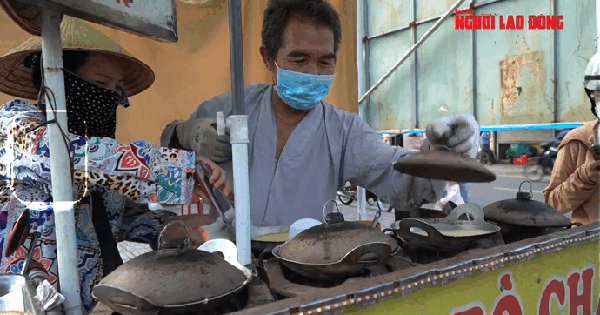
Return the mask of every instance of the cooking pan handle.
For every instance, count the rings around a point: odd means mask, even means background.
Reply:
[[[382,231],[384,234],[392,236],[395,236],[396,234],[395,230],[394,230],[390,228],[384,228]]]
[[[570,228],[577,227],[585,225],[579,222],[574,222],[568,227]]]
[[[342,264],[351,264],[349,265],[358,264],[379,264],[390,257],[392,253],[392,249],[389,244],[375,243],[373,244],[367,244],[361,245],[356,248],[346,255],[342,261]]]
[[[382,214],[382,211],[380,210],[379,209],[376,213],[376,214],[371,223],[371,227],[374,228],[376,228],[380,218]]]
[[[405,237],[402,238],[419,239],[429,243],[430,244],[436,244],[445,243],[446,239],[435,227],[423,221],[416,219],[406,218],[399,221],[399,234]],[[427,236],[421,235],[410,231],[410,227],[415,227],[419,228],[423,230],[427,233]]]
[[[105,304],[115,311],[120,313],[131,314],[159,314],[159,310],[148,301],[127,291],[110,286],[102,285],[97,285],[93,290],[93,296],[98,298],[99,301]]]
[[[270,288],[270,282],[268,274],[265,269],[264,266],[264,259],[272,258],[274,256],[272,252],[275,247],[276,246],[269,246],[263,250],[259,256],[256,268],[258,277]]]
[[[444,145],[438,145],[430,144],[430,150],[433,149],[433,151],[444,151],[451,152],[450,148]]]

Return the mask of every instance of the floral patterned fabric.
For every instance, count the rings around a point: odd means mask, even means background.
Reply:
[[[158,147],[142,140],[126,146],[110,138],[85,138],[68,134],[72,156],[73,174],[73,191],[78,201],[75,207],[75,216],[78,252],[78,269],[82,302],[86,314],[93,309],[95,302],[91,296],[92,288],[103,277],[101,253],[98,244],[98,239],[91,220],[90,191],[100,191],[109,216],[112,233],[117,241],[128,240],[156,244],[157,230],[167,216],[176,214],[165,211],[161,213],[148,211],[148,202],[173,205],[190,203],[195,182],[195,154],[190,152]],[[50,154],[44,116],[35,105],[19,100],[14,100],[0,107],[0,194],[0,247],[2,254],[0,272],[20,272],[28,249],[31,245],[29,240],[10,257],[5,257],[5,243],[23,209],[30,209],[30,232],[41,232],[41,238],[33,253],[33,260],[43,266],[50,274],[52,283],[56,285],[57,280],[56,241],[54,214],[52,206],[50,171]]]

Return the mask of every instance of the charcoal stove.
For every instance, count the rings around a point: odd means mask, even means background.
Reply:
[[[291,270],[274,258],[264,261],[264,268],[268,275],[271,289],[278,299],[283,299],[292,298],[303,295],[307,293],[313,293],[317,290],[325,290],[347,284],[360,279],[375,277],[384,275],[393,272],[410,268],[417,265],[401,255],[393,255],[387,265],[370,267],[364,273],[358,276],[339,281],[329,281],[309,279],[298,274]]]
[[[401,241],[404,254],[413,261],[419,264],[428,264],[436,262],[440,260],[451,258],[457,255],[473,249],[487,249],[502,245],[506,244],[505,243],[500,233],[495,233],[488,237],[482,238],[470,244],[466,247],[452,250],[434,250],[412,245],[406,242]]]

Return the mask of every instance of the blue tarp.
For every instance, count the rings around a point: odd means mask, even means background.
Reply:
[[[482,126],[480,131],[514,131],[537,130],[559,130],[572,129],[577,128],[583,125],[583,123],[553,123],[549,124],[541,124],[519,125],[510,125],[488,126]],[[415,134],[419,134],[424,132],[424,130],[410,130],[399,133],[395,133],[384,131],[379,132],[380,135]]]

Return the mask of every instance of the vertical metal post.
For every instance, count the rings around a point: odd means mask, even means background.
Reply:
[[[498,162],[499,164],[500,160],[500,152],[499,148],[500,148],[499,140],[498,131],[494,131],[493,134],[493,135],[495,142],[496,159]]]
[[[232,115],[245,115],[245,109],[243,101],[244,86],[243,69],[243,39],[242,26],[241,5],[240,0],[229,0],[230,41],[230,49],[231,81],[233,105]]]
[[[365,10],[366,0],[357,0],[357,67],[358,89],[358,97],[361,97],[367,87],[365,77],[369,75],[364,70],[367,61],[365,58],[365,47],[369,43],[365,40],[366,36],[366,30],[368,29],[367,18]],[[366,190],[362,187],[357,187],[357,202],[358,220],[367,220],[366,205]],[[366,104],[362,105],[358,105],[359,116],[365,120],[365,112]]]
[[[364,12],[363,16],[365,17],[364,21],[364,25],[365,40],[363,41],[364,45],[364,57],[363,64],[364,62],[365,80],[365,85],[364,89],[366,90],[371,84],[370,61],[370,43],[368,39],[369,33],[368,23],[369,11],[369,5],[367,0],[363,0],[364,2]],[[365,111],[365,116],[366,122],[370,124],[371,110],[371,99],[370,97],[366,99],[366,104],[364,105]],[[359,106],[361,104],[359,99]]]
[[[554,29],[552,34],[552,38],[553,48],[552,47],[553,55],[553,72],[552,76],[553,100],[553,123],[559,122],[558,96],[558,91],[559,87],[558,82],[558,47],[558,33],[556,29]],[[557,15],[557,4],[558,0],[551,0],[551,15]]]
[[[412,113],[411,122],[413,128],[418,128],[419,124],[418,101],[418,62],[417,51],[411,55],[411,105]],[[417,14],[416,9],[417,5],[416,0],[410,0],[411,8],[410,6],[411,18],[412,20],[410,24],[410,28],[412,43],[414,46],[417,42]]]
[[[596,40],[597,48],[597,53],[600,53],[600,0],[596,0],[596,10],[597,36],[597,42]]]
[[[78,265],[73,193],[72,189],[70,156],[60,129],[67,131],[66,103],[64,85],[62,53],[62,44],[60,26],[60,13],[43,8],[42,13],[42,57],[44,84],[53,94],[54,98],[46,96],[46,114],[49,121],[56,119],[57,123],[51,123],[47,126],[49,141],[51,173],[52,194],[53,200],[52,204],[55,215],[55,220],[57,244],[57,256],[59,288],[65,299],[63,306],[66,314],[71,315],[77,315],[82,314]]]
[[[471,42],[472,48],[471,52],[472,56],[471,71],[471,76],[472,80],[471,84],[472,88],[471,90],[472,96],[472,112],[473,116],[477,119],[478,118],[477,99],[477,40],[476,42],[477,36],[476,31],[474,28],[471,32]],[[471,0],[470,5],[470,9],[475,10],[475,0]]]
[[[229,0],[229,11],[230,33],[231,77],[233,110],[230,118],[231,128],[232,159],[233,163],[234,183],[235,205],[236,242],[238,253],[238,262],[243,265],[248,265],[252,263],[251,256],[251,248],[250,229],[251,225],[250,212],[249,178],[248,157],[248,121],[245,113],[244,94],[242,25],[241,6],[240,0]]]

